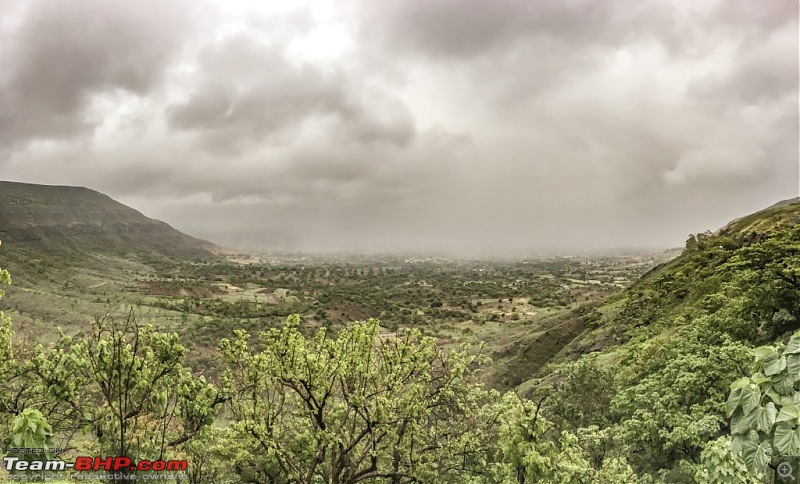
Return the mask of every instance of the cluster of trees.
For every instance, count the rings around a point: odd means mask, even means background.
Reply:
[[[758,234],[746,233],[705,234],[691,238],[684,255],[645,277],[617,302],[618,317],[610,319],[600,314],[596,319],[596,331],[609,331],[623,344],[597,357],[601,369],[612,374],[609,378],[592,377],[596,381],[605,381],[607,390],[595,389],[587,395],[604,395],[608,405],[576,411],[556,421],[580,426],[577,432],[595,425],[611,434],[608,449],[622,453],[640,477],[669,482],[762,482],[762,474],[771,472],[780,456],[800,453],[800,433],[795,404],[800,401],[800,340],[791,337],[800,327],[800,225],[789,225]],[[563,400],[552,408],[556,414],[574,405]],[[601,421],[583,422],[576,415],[604,416]],[[581,402],[581,392],[573,392],[568,401]]]
[[[593,355],[557,368],[557,385],[544,386],[530,399],[486,389],[478,380],[474,368],[486,361],[477,351],[445,350],[414,330],[393,338],[379,337],[377,320],[354,324],[332,337],[323,329],[311,335],[303,334],[299,317],[291,316],[282,328],[270,329],[255,339],[242,330],[220,344],[221,378],[212,384],[183,364],[186,351],[175,334],[160,334],[130,318],[119,325],[107,320],[97,320],[91,333],[81,337],[63,337],[49,348],[14,345],[10,326],[4,325],[1,439],[10,447],[23,439],[27,446],[68,447],[79,441],[84,452],[142,459],[188,458],[190,482],[394,482],[611,482],[754,482],[772,458],[797,445],[797,393],[783,382],[797,380],[798,372],[793,358],[800,350],[800,339],[792,340],[786,349],[761,350],[756,374],[736,381],[729,395],[727,383],[749,366],[752,349],[731,339],[715,340],[705,324],[669,341],[641,343],[617,365],[604,365]],[[727,399],[732,420],[734,454],[725,431],[729,422],[715,402]],[[33,427],[41,436],[22,434]]]
[[[718,439],[727,423],[713,403],[728,396],[724,382],[746,365],[751,350],[730,340],[711,345],[696,331],[656,348],[643,344],[624,364],[632,369],[623,375],[589,357],[559,368],[557,386],[543,386],[535,398],[525,399],[512,392],[502,395],[479,384],[474,369],[486,359],[465,349],[447,351],[413,330],[395,338],[379,338],[377,320],[356,323],[332,337],[322,330],[308,337],[302,333],[299,317],[293,315],[282,328],[265,331],[255,341],[243,330],[219,345],[223,376],[213,385],[184,365],[185,352],[176,335],[159,334],[128,319],[121,325],[99,319],[90,334],[80,338],[62,337],[54,346],[15,353],[9,326],[2,348],[5,355],[2,432],[5,443],[17,442],[30,422],[36,422],[44,440],[25,440],[62,448],[80,440],[84,452],[151,459],[188,458],[190,482],[477,482],[648,482],[697,476],[698,482],[752,482],[765,458],[752,463],[749,439],[743,459],[732,454],[729,438]],[[786,418],[775,418],[773,403],[752,405],[734,390],[729,399],[758,417],[734,407],[734,430],[746,433],[744,425],[786,424]],[[730,481],[728,472],[738,472],[743,481]],[[678,471],[660,472],[677,462]],[[638,383],[618,391],[625,381]],[[779,414],[791,412],[793,407],[783,406]],[[779,436],[781,425],[768,435]],[[747,424],[736,424],[744,413]],[[664,371],[648,371],[660,365]]]
[[[188,458],[190,482],[325,482],[332,483],[387,482],[593,482],[626,482],[634,473],[622,458],[596,461],[573,435],[558,443],[544,438],[552,426],[541,412],[541,404],[485,389],[476,379],[474,369],[484,358],[464,350],[445,351],[432,340],[412,330],[397,338],[379,338],[377,320],[354,324],[331,338],[322,330],[310,337],[301,333],[299,318],[294,315],[283,328],[268,330],[254,342],[245,331],[221,343],[222,377],[213,385],[184,365],[185,350],[175,334],[160,334],[130,318],[120,325],[108,320],[97,320],[91,333],[81,337],[63,337],[49,348],[12,345],[13,334],[7,324],[2,349],[4,353],[0,436],[7,446],[67,447],[79,443],[82,453],[127,456],[134,460]]]

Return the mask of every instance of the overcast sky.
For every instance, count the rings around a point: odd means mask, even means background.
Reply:
[[[39,183],[81,185],[96,189],[191,234],[234,246],[315,251],[446,251],[458,255],[503,255],[548,249],[681,245],[689,233],[718,228],[730,219],[798,194],[798,2],[794,0],[490,0],[441,0],[227,1],[0,0],[0,179]]]

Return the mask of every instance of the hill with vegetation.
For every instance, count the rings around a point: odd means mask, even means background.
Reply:
[[[39,185],[4,181],[0,181],[0,238],[4,245],[4,256],[18,263],[46,257],[53,261],[80,261],[92,255],[116,256],[128,260],[150,261],[166,258],[186,260],[215,259],[214,244],[183,234],[165,223],[145,216],[139,212],[96,191],[81,187]],[[24,263],[18,269],[25,271]]]
[[[546,363],[570,361],[589,353],[613,353],[626,343],[673,331],[702,316],[722,310],[731,311],[732,305],[745,306],[755,312],[742,315],[743,321],[730,321],[729,332],[749,319],[750,324],[737,330],[737,335],[756,343],[771,341],[785,332],[797,329],[792,325],[796,318],[779,325],[776,321],[800,314],[797,298],[800,287],[795,279],[793,262],[797,256],[797,232],[800,221],[800,198],[780,202],[768,208],[734,220],[714,233],[710,231],[690,236],[680,255],[653,268],[628,288],[603,300],[591,301],[552,318],[548,331],[524,337],[513,347],[505,351],[513,356],[506,370],[515,386],[546,369]],[[548,350],[541,354],[542,344],[547,337],[563,344],[544,345]],[[540,354],[528,357],[536,348]]]
[[[516,376],[519,391],[533,400],[544,400],[543,413],[553,425],[551,439],[564,432],[593,435],[596,452],[624,457],[640,477],[665,482],[758,482],[756,473],[748,473],[741,461],[732,457],[729,416],[725,406],[733,382],[754,373],[753,357],[778,347],[800,329],[800,201],[795,198],[735,220],[719,230],[689,236],[682,255],[651,270],[629,288],[602,301],[587,304],[559,316],[560,322],[553,328],[573,338],[546,363],[530,367],[525,355],[535,351],[542,335],[518,343],[515,355],[494,371]],[[723,459],[714,466],[727,469],[731,475],[709,475],[709,459]],[[796,375],[788,389],[797,397]],[[756,382],[772,381],[761,373]],[[754,405],[753,412],[768,411]]]

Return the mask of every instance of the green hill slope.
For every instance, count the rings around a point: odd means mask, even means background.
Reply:
[[[80,259],[90,254],[102,254],[135,259],[151,260],[161,258],[192,260],[215,257],[213,244],[181,233],[163,222],[146,217],[139,212],[100,193],[83,187],[51,186],[0,181],[0,238],[4,246],[4,257],[16,258],[23,254],[29,257],[44,256],[66,259]]]
[[[10,270],[13,278],[13,288],[0,303],[0,310],[13,317],[19,332],[37,339],[54,338],[57,326],[73,333],[85,327],[87,321],[104,314],[125,314],[132,307],[161,327],[175,328],[183,325],[181,314],[141,305],[144,296],[136,287],[143,275],[178,271],[180,266],[193,265],[195,261],[223,259],[212,251],[218,250],[212,243],[191,237],[95,191],[82,187],[48,186],[0,181],[0,265]]]
[[[757,313],[747,314],[748,318],[760,318],[759,325],[747,329],[741,336],[755,341],[768,341],[785,332],[797,329],[794,324],[800,308],[793,306],[792,300],[799,288],[794,281],[798,252],[798,231],[800,227],[800,200],[790,200],[733,221],[715,233],[696,234],[689,239],[682,255],[665,264],[653,269],[627,291],[598,308],[597,327],[610,332],[616,342],[623,342],[638,335],[647,335],[719,310],[742,298],[756,298],[749,302],[761,307]],[[786,310],[794,316],[793,324],[771,324],[773,313]]]
[[[799,328],[800,302],[793,299],[799,296],[795,273],[798,250],[800,219],[800,198],[778,203],[766,209],[735,220],[714,233],[708,232],[691,236],[680,256],[654,268],[628,289],[600,303],[577,308],[568,316],[562,314],[560,327],[568,328],[561,338],[572,335],[569,342],[552,357],[556,361],[569,360],[586,353],[609,350],[630,340],[646,338],[674,328],[701,316],[730,306],[733,302],[754,297],[752,312],[746,318],[759,318],[758,324],[750,319],[748,328],[739,328],[740,336],[756,342],[770,341],[782,333]],[[524,340],[519,341],[520,356],[511,365],[525,366],[528,362],[522,355],[538,345],[539,340]],[[536,358],[537,364],[527,365],[529,369],[538,370],[545,366]],[[773,322],[775,318],[788,319],[782,323]],[[527,378],[517,375],[518,382]]]
[[[754,347],[786,340],[800,328],[800,200],[790,200],[733,221],[716,232],[690,236],[682,255],[653,269],[628,289],[596,305],[579,307],[569,315],[562,315],[557,328],[569,328],[575,336],[560,349],[546,348],[553,356],[546,365],[530,355],[536,349],[542,335],[519,341],[516,353],[499,372],[515,376],[519,392],[545,402],[543,413],[554,425],[551,438],[557,441],[562,430],[591,437],[603,455],[622,455],[647,482],[693,482],[709,466],[702,461],[714,453],[730,454],[730,425],[724,408],[731,382],[750,373]]]

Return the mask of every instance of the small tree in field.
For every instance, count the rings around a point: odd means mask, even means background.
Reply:
[[[250,343],[248,334],[240,330],[233,341],[223,340],[221,350],[228,367],[226,379],[237,391],[231,406],[236,428],[260,450],[256,458],[264,481],[355,483],[383,478],[388,482],[430,482],[434,479],[455,479],[486,471],[489,445],[498,419],[486,402],[498,396],[475,383],[470,366],[481,362],[482,358],[463,351],[446,351],[415,330],[392,338],[378,338],[378,320],[355,323],[331,339],[324,328],[308,339],[299,330],[299,316],[290,316],[283,329],[273,329],[262,334],[257,346]]]
[[[99,452],[127,457],[135,459],[164,459],[165,453],[183,444],[212,423],[216,414],[215,408],[225,400],[214,387],[202,377],[195,377],[184,363],[186,350],[179,342],[178,334],[159,334],[149,326],[140,327],[130,313],[125,323],[117,324],[111,319],[97,319],[90,335],[79,339],[63,336],[52,348],[45,350],[40,346],[32,365],[32,371],[38,379],[46,396],[64,416],[65,430],[67,422],[92,434]]]

